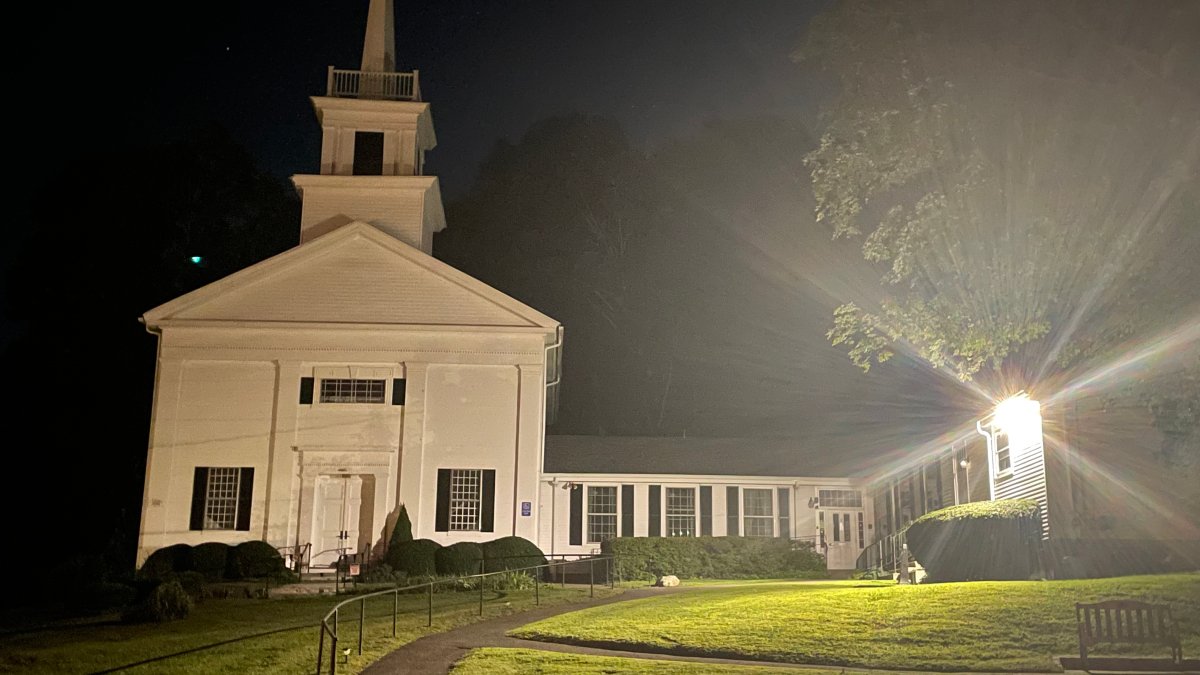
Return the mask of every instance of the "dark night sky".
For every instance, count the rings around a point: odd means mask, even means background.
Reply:
[[[519,137],[535,120],[570,112],[614,116],[634,139],[651,144],[714,117],[815,110],[809,87],[788,56],[806,22],[824,3],[798,2],[712,3],[682,2],[400,2],[396,3],[399,68],[421,70],[422,93],[432,104],[440,144],[429,160],[430,171],[442,177],[444,191],[452,198],[467,189],[480,161],[498,139]],[[77,107],[84,96],[92,97],[87,132],[70,140],[100,147],[139,138],[151,141],[173,137],[199,122],[214,120],[229,128],[267,170],[282,176],[315,170],[319,151],[318,129],[307,96],[323,93],[326,66],[358,67],[367,1],[348,2],[195,3],[185,15],[168,16],[159,9],[143,14],[140,7],[80,3],[37,23],[45,30],[31,45],[30,63],[84,73],[59,93],[60,102]]]

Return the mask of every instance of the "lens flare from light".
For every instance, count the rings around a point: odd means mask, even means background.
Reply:
[[[1040,404],[1036,401],[1031,400],[1027,394],[1022,393],[1010,397],[997,404],[994,417],[995,425],[1011,436],[1025,437],[1037,433],[1040,427]]]

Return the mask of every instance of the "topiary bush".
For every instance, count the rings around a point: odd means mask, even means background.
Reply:
[[[142,579],[167,579],[178,573],[194,570],[193,557],[193,548],[185,544],[177,544],[154,551],[147,559],[139,570],[137,576]]]
[[[435,565],[437,574],[444,576],[465,576],[480,573],[480,561],[483,557],[483,550],[479,544],[472,542],[460,542],[438,549],[435,554]]]
[[[229,550],[226,572],[226,579],[267,578],[283,581],[289,580],[292,576],[278,551],[271,545],[263,541],[256,540],[241,543]]]
[[[507,536],[482,544],[482,551],[485,562],[485,571],[493,572],[531,567],[545,564],[546,560],[542,551],[532,541],[516,536]]]
[[[201,574],[208,580],[215,581],[223,579],[227,568],[230,548],[227,544],[216,542],[208,542],[197,545],[192,549],[193,563],[193,569]]]
[[[409,577],[436,576],[436,551],[442,547],[437,542],[427,539],[419,539],[403,543],[388,552],[386,562],[392,566],[394,570],[402,571]]]
[[[927,581],[1014,580],[1028,579],[1039,571],[1037,556],[1041,536],[1038,503],[1031,499],[1013,499],[963,504],[928,513],[914,521],[906,530],[906,541],[912,555],[926,569]]]
[[[129,623],[148,622],[162,622],[186,618],[190,613],[193,607],[193,600],[178,581],[167,581],[156,585],[141,601],[127,609],[122,615],[122,620]]]
[[[825,559],[816,552],[812,542],[794,542],[788,539],[756,537],[621,537],[601,543],[602,554],[615,556],[615,573],[622,579],[654,579],[665,574],[686,578],[806,578],[827,576]]]
[[[388,548],[390,549],[404,542],[413,540],[411,521],[407,512],[406,506],[402,505],[401,506],[389,540]]]

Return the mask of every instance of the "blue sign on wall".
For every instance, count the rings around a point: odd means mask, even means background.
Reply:
[[[521,503],[521,515],[525,517],[531,516],[531,502],[525,501]]]

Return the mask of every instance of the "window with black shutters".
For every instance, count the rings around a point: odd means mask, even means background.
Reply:
[[[249,467],[195,467],[194,475],[190,525],[190,530],[249,530],[254,469]]]

